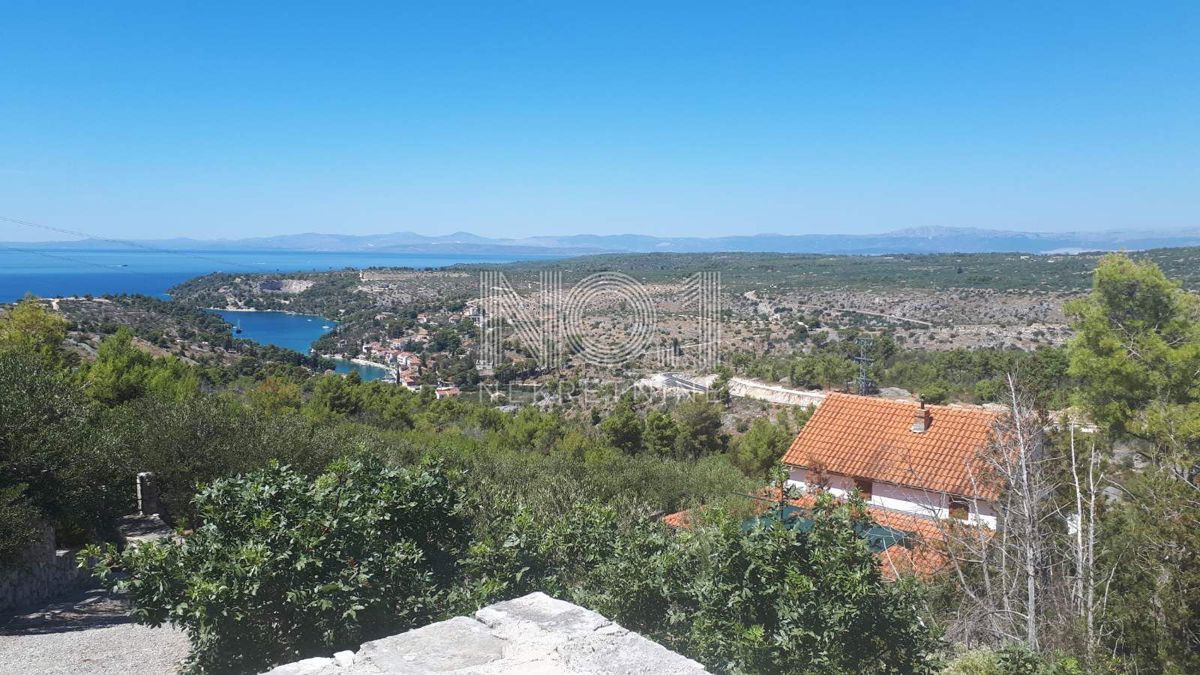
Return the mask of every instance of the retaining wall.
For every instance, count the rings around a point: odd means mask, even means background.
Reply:
[[[39,537],[18,561],[0,568],[0,613],[22,609],[45,601],[82,585],[91,577],[90,571],[77,568],[75,549],[56,549],[53,527],[41,525]]]

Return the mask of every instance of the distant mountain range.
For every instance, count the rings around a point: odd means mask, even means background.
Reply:
[[[131,242],[139,246],[176,250],[255,250],[453,254],[521,254],[580,255],[601,253],[698,252],[751,252],[849,254],[959,253],[1014,252],[1040,254],[1114,250],[1131,250],[1200,245],[1200,228],[1171,231],[1125,231],[1042,233],[964,228],[928,227],[899,230],[880,234],[810,234],[798,235],[766,234],[706,238],[700,237],[658,237],[646,235],[573,235],[518,238],[489,238],[463,232],[440,236],[427,236],[409,232],[373,235],[348,235],[311,233],[231,240],[168,239]],[[128,243],[99,238],[64,242],[24,243],[14,246],[57,249],[110,248]]]

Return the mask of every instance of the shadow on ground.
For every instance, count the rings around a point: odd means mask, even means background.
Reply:
[[[0,635],[13,636],[71,632],[131,623],[127,604],[120,596],[102,588],[97,587],[77,591],[31,610],[27,609],[0,616]]]

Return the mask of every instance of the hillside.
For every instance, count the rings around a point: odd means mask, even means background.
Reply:
[[[720,271],[723,286],[730,289],[778,288],[935,289],[960,288],[1065,292],[1082,291],[1091,285],[1091,274],[1103,252],[1066,255],[1032,255],[1012,253],[954,253],[887,255],[813,255],[774,253],[738,253],[597,255],[560,260],[512,263],[498,267],[515,272],[532,272],[548,269],[562,270],[567,278],[579,278],[598,271],[617,270],[644,281],[668,280],[702,271]],[[1187,288],[1200,288],[1200,246],[1156,249],[1130,254],[1133,258],[1151,260]]]

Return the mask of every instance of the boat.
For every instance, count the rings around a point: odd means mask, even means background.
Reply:
[[[235,326],[234,331],[235,334],[242,334],[242,328],[240,324],[240,320],[239,319]]]

